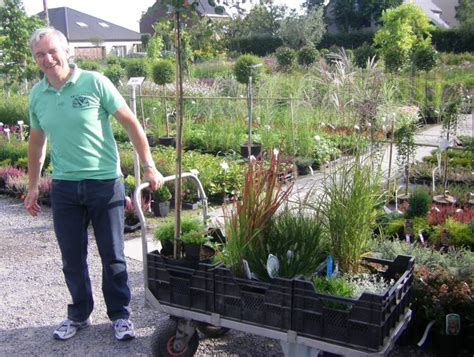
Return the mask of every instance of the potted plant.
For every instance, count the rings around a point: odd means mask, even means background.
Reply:
[[[413,106],[411,107],[404,107],[400,108],[399,116],[396,122],[396,127],[393,136],[397,150],[397,157],[396,157],[398,166],[404,171],[405,181],[405,195],[398,198],[401,199],[408,199],[409,173],[410,164],[412,163],[416,150],[415,143],[415,138],[416,124],[418,120],[418,108]]]
[[[279,154],[277,150],[273,150],[269,165],[255,159],[249,161],[240,198],[232,202],[231,208],[224,206],[224,212],[226,244],[219,258],[234,272],[236,276],[245,277],[243,259],[248,259],[262,247],[261,233],[268,228],[272,218],[282,204],[286,202],[293,187],[292,183],[285,185],[279,181]]]
[[[170,207],[171,193],[169,189],[165,184],[152,193],[152,209],[155,216],[163,217],[167,217]]]
[[[163,94],[163,100],[164,114],[166,129],[166,136],[158,136],[158,142],[160,145],[171,146],[175,146],[175,137],[170,135],[170,126],[169,119],[174,113],[167,113],[166,100],[166,84],[174,82],[175,74],[175,69],[174,64],[167,60],[159,60],[154,63],[152,69],[153,81],[157,84],[162,86]]]
[[[253,99],[253,90],[252,85],[258,82],[261,72],[260,70],[262,65],[258,57],[250,54],[246,54],[239,57],[236,62],[234,69],[234,73],[238,82],[247,85],[247,90],[248,123],[248,138],[247,143],[243,144],[240,147],[242,156],[246,158],[250,156],[258,157],[262,150],[262,145],[260,144],[253,143],[252,138],[252,121]]]
[[[339,170],[335,170],[328,178],[323,185],[323,193],[320,199],[320,208],[323,218],[323,224],[326,234],[330,237],[329,251],[340,271],[348,273],[358,273],[362,255],[366,250],[370,241],[373,227],[379,214],[377,207],[383,205],[383,194],[380,184],[381,174],[373,162],[359,162],[357,157],[352,165],[342,165]]]
[[[179,257],[183,257],[189,260],[195,260],[199,257],[201,245],[206,241],[207,231],[202,221],[196,218],[183,218],[181,222],[181,233],[177,241],[177,249],[180,254]],[[165,256],[171,256],[173,253],[174,229],[175,231],[174,221],[168,221],[159,226],[155,231],[154,234],[155,239],[161,243],[162,248],[160,253]]]

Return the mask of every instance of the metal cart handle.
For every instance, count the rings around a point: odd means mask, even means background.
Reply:
[[[148,288],[147,267],[147,255],[148,251],[146,233],[146,228],[145,217],[141,205],[141,192],[150,186],[149,182],[142,182],[135,190],[133,196],[133,202],[135,210],[140,222],[141,231],[142,249],[143,259],[144,273],[144,277],[145,287]],[[186,172],[181,174],[181,178],[190,178],[195,184],[198,192],[198,196],[201,200],[203,209],[203,220],[206,224],[207,216],[207,212],[208,206],[207,201],[207,197],[204,191],[202,184],[197,175],[191,172]],[[172,181],[177,179],[177,175],[164,176],[164,182]]]

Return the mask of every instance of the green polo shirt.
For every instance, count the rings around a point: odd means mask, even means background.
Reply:
[[[58,90],[49,85],[46,77],[32,88],[29,98],[30,127],[43,130],[46,135],[50,145],[53,171],[52,175],[53,179],[71,180],[75,181],[86,179],[110,179],[119,177],[121,173],[117,146],[114,138],[109,120],[109,116],[126,104],[124,99],[108,78],[96,72],[81,70],[74,65],[73,73],[67,82]]]

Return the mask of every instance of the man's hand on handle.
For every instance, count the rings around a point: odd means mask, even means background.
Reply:
[[[164,183],[164,179],[161,173],[154,167],[148,167],[144,169],[143,181],[145,182],[149,182],[150,184],[150,188],[153,192],[154,191],[161,187]]]

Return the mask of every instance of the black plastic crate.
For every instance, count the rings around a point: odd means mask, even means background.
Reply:
[[[270,283],[246,279],[236,278],[228,268],[223,267],[219,267],[214,270],[215,287],[214,312],[215,312],[227,318],[245,322],[249,322],[261,326],[269,327],[281,330],[289,330],[291,327],[291,317],[292,291],[293,281],[286,279],[275,279]]]
[[[202,312],[212,312],[214,303],[214,280],[212,270],[217,266],[203,263],[196,263],[170,259],[165,258],[156,251],[148,253],[148,285],[151,292],[160,303],[185,308]]]
[[[292,329],[303,336],[324,340],[330,342],[368,351],[378,351],[384,345],[384,341],[390,334],[391,329],[400,321],[409,305],[410,294],[413,276],[414,257],[399,256],[393,261],[367,258],[366,261],[389,267],[381,273],[386,280],[395,279],[395,284],[385,294],[375,294],[365,293],[357,300],[331,296],[315,292],[313,282],[295,279],[293,293]]]

